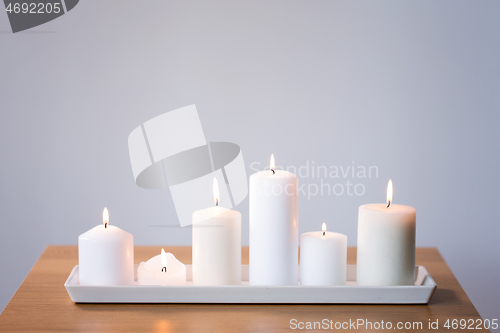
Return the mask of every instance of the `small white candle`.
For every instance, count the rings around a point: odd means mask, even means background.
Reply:
[[[134,259],[133,236],[117,227],[109,224],[109,214],[106,207],[103,212],[103,223],[80,235],[78,239],[79,267],[79,282],[83,285],[132,285],[134,282]]]
[[[359,206],[358,225],[357,268],[357,284],[378,286],[391,285],[414,285],[415,255],[416,209],[409,206],[392,204],[392,181],[389,181],[387,193],[387,204],[371,204]]]
[[[298,179],[296,175],[290,172],[282,170],[275,170],[274,156],[271,155],[270,171],[258,172],[250,176],[249,206],[249,285],[298,285]]]
[[[323,223],[321,232],[309,232],[301,235],[300,258],[300,285],[346,285],[346,280],[347,241],[347,236],[343,234],[326,231],[326,224]]]
[[[166,253],[162,247],[161,253],[145,262],[140,263],[137,273],[139,285],[159,285],[163,286],[170,285],[186,285],[186,266],[178,260],[172,253]]]
[[[241,285],[241,215],[239,212],[225,208],[219,206],[219,193],[217,181],[214,177],[214,192],[215,206],[202,210],[197,211],[193,213],[192,246],[193,254],[192,252],[193,285]]]

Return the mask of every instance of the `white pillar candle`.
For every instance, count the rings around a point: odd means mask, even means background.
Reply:
[[[214,195],[216,206],[194,212],[193,217],[192,242],[192,255],[193,285],[241,285],[241,215],[239,212],[218,206],[219,196],[217,181],[214,177]]]
[[[271,170],[258,172],[250,176],[249,205],[249,281],[250,285],[298,285],[298,179],[296,175],[290,172],[282,170],[275,170],[274,156],[271,156]]]
[[[186,266],[178,260],[172,253],[166,253],[162,247],[161,253],[145,262],[141,262],[138,268],[137,274],[138,278],[138,285],[159,285],[163,286],[170,285],[186,285]]]
[[[301,235],[300,250],[300,285],[346,285],[347,240],[347,236],[343,234],[326,231],[326,226],[323,222],[322,231],[305,233]]]
[[[79,267],[79,282],[83,285],[132,285],[134,282],[134,259],[133,236],[117,227],[109,224],[109,214],[106,207],[103,213],[103,223],[80,235],[78,239]]]
[[[367,204],[359,207],[358,224],[357,271],[357,284],[378,286],[391,285],[414,285],[415,255],[416,209],[409,206],[392,204],[392,181],[389,180],[387,204]]]

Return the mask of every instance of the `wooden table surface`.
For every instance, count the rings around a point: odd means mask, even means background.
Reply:
[[[439,319],[439,331],[457,331],[443,327],[447,319],[467,319],[480,320],[480,316],[437,250],[433,248],[418,248],[416,254],[416,263],[425,266],[438,285],[436,292],[428,305],[254,305],[162,304],[76,304],[72,302],[63,285],[77,261],[77,246],[48,246],[3,312],[0,316],[0,331],[24,331],[47,332],[61,331],[104,332],[284,332],[297,331],[291,329],[291,320],[296,318],[297,322],[320,322],[324,319],[342,323],[361,319],[374,323],[389,322],[393,324],[393,332],[398,322],[422,322],[422,329],[413,329],[405,331],[437,331],[428,329],[429,320],[433,322]],[[135,263],[144,261],[159,253],[160,247],[150,247],[138,246],[135,250]],[[178,259],[185,263],[191,263],[191,247],[167,247],[165,251],[174,253]],[[348,248],[348,264],[355,264],[356,248]],[[243,248],[243,263],[248,263],[248,248]],[[362,324],[357,331],[373,331]],[[379,332],[383,329],[373,330]]]

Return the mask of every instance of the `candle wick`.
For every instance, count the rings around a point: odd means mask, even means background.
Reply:
[[[216,206],[220,205],[219,204],[219,200],[220,199],[216,198]]]
[[[164,267],[161,269],[163,270],[161,271],[166,273],[167,272],[167,268],[165,267]]]
[[[326,232],[327,231],[323,231],[323,236],[325,236]]]
[[[275,173],[275,169],[271,169],[271,171],[273,172],[273,176]]]
[[[389,208],[391,204],[391,202],[389,199],[387,206],[387,208]]]
[[[107,225],[108,223],[103,224],[105,225],[105,228],[107,228]]]

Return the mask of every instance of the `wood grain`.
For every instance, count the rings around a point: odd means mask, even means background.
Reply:
[[[34,266],[8,305],[0,316],[0,332],[18,332],[23,331],[46,332],[62,331],[91,332],[290,332],[290,320],[295,319],[302,322],[312,322],[327,319],[340,322],[361,319],[373,322],[388,321],[393,323],[410,321],[423,323],[423,329],[418,331],[434,331],[428,329],[428,321],[439,320],[440,331],[454,331],[442,329],[446,319],[480,319],[478,313],[436,248],[417,248],[417,264],[425,265],[439,287],[428,305],[217,305],[193,304],[76,304],[71,301],[63,285],[72,269],[77,263],[77,246],[48,246]],[[135,263],[144,261],[159,253],[160,247],[148,246],[137,246],[135,250]],[[174,253],[178,259],[185,263],[191,263],[191,247],[167,247],[166,251]],[[348,248],[348,264],[355,264],[356,248]],[[248,248],[243,248],[242,263],[248,263]],[[357,331],[372,331],[360,329]]]

